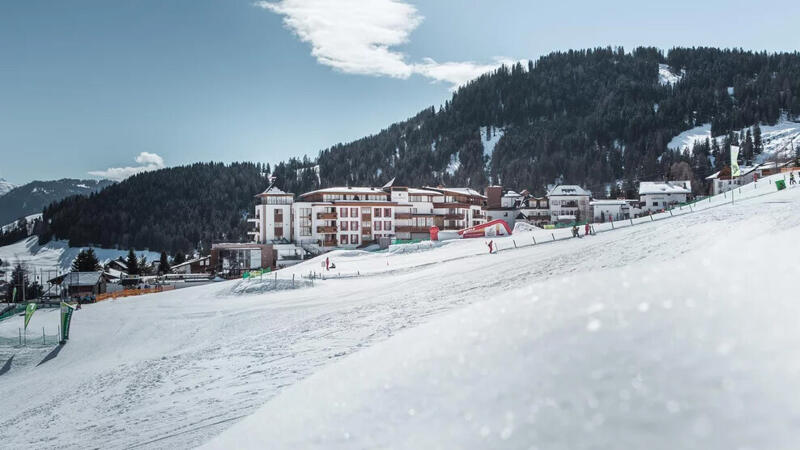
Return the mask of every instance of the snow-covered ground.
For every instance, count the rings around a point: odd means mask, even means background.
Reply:
[[[489,255],[483,239],[404,245],[379,253],[344,251],[328,254],[338,269],[326,273],[320,265],[325,256],[277,272],[278,284],[272,278],[233,281],[88,305],[74,315],[70,341],[53,360],[36,367],[51,348],[0,346],[0,366],[14,354],[10,370],[0,377],[0,441],[9,448],[86,447],[186,448],[206,443],[216,448],[528,447],[549,448],[791,448],[800,415],[800,364],[795,299],[800,225],[800,188],[775,193],[770,179],[736,193],[736,205],[725,196],[650,218],[599,226],[597,236],[559,240],[567,230],[537,230],[495,240],[501,252]],[[58,313],[38,311],[28,335],[53,325]],[[0,338],[16,338],[22,319],[17,316],[0,323]],[[326,280],[300,278],[312,272],[325,273]]]
[[[782,158],[788,158],[793,157],[791,143],[794,139],[794,146],[800,146],[800,123],[791,121],[784,117],[775,125],[760,124],[764,149],[763,153],[757,157],[756,163],[762,163],[775,157]],[[695,143],[711,139],[711,124],[705,124],[685,131],[672,138],[667,147],[674,150],[682,151],[688,150],[690,154]],[[721,146],[724,136],[718,136],[717,140]],[[748,129],[738,130],[738,134]]]
[[[684,74],[682,71],[680,74],[673,73],[670,68],[668,64],[659,64],[659,83],[662,85],[673,85],[679,82],[682,78]]]
[[[0,247],[0,259],[11,266],[21,262],[30,269],[35,271],[44,270],[69,270],[73,261],[80,251],[89,247],[70,247],[66,241],[54,240],[40,247],[37,236],[33,236],[7,246]],[[101,264],[113,259],[127,256],[128,250],[105,249],[93,247]],[[145,255],[149,261],[159,260],[160,254],[155,252],[135,251],[137,256]]]

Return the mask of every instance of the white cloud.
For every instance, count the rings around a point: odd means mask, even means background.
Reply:
[[[311,53],[320,63],[346,73],[386,76],[405,79],[417,73],[433,80],[451,83],[455,88],[483,73],[498,67],[502,62],[494,64],[478,64],[471,62],[454,62],[438,63],[428,57],[418,64],[407,62],[404,54],[392,48],[408,42],[410,33],[419,26],[423,19],[414,6],[398,0],[280,0],[276,2],[260,1],[254,4],[283,16],[284,24],[303,41],[311,44]]]
[[[148,171],[157,170],[165,167],[164,161],[162,157],[154,153],[142,152],[134,159],[140,166],[126,167],[120,167],[110,168],[100,171],[90,171],[89,174],[95,176],[116,181],[121,181],[133,175]]]

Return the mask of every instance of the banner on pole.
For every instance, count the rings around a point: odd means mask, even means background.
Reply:
[[[12,297],[12,302],[16,302],[16,300],[17,288],[15,287],[13,288]]]
[[[61,337],[60,341],[63,345],[69,337],[69,330],[71,319],[72,314],[75,306],[65,302],[61,302],[60,314],[61,318],[60,322],[61,326]]]
[[[730,166],[731,168],[731,177],[737,177],[741,175],[740,170],[738,163],[738,157],[740,148],[736,146],[731,146],[730,156],[731,158]]]
[[[32,316],[37,308],[37,303],[29,303],[26,308],[24,320],[24,329],[26,330],[30,320]]]

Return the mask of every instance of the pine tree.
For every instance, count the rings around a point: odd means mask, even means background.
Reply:
[[[163,273],[165,274],[170,272],[170,267],[167,255],[165,251],[162,251],[159,262],[159,272]]]
[[[99,261],[93,249],[89,248],[81,251],[73,261],[71,268],[73,272],[91,272],[100,270],[100,266]]]
[[[757,122],[753,128],[753,151],[755,155],[760,155],[763,151],[763,145],[762,141],[761,128]]]
[[[127,266],[129,275],[139,275],[138,261],[132,249],[130,249],[126,261]]]
[[[173,265],[176,265],[181,264],[186,261],[186,257],[183,252],[179,251],[177,252],[176,252],[174,257],[173,260]]]
[[[149,264],[146,255],[142,254],[139,259],[137,263],[139,275],[152,275],[152,265]]]

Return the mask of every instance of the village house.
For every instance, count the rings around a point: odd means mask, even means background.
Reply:
[[[176,264],[171,267],[171,272],[175,274],[181,274],[185,275],[190,274],[202,274],[210,272],[210,257],[208,256],[190,259],[182,263]]]
[[[209,266],[214,273],[238,276],[246,271],[262,269],[269,269],[271,270],[276,268],[277,253],[271,244],[245,243],[218,243],[213,244],[209,258]]]
[[[593,213],[593,222],[606,222],[627,219],[631,218],[631,208],[627,200],[594,200],[590,202]]]
[[[564,223],[577,222],[588,220],[591,216],[591,208],[589,204],[591,193],[576,185],[568,185],[560,184],[548,186],[548,191],[547,195],[549,202],[550,214],[552,223]]]
[[[643,212],[655,212],[663,210],[675,205],[685,203],[691,198],[691,181],[674,181],[650,182],[642,181],[639,186],[640,203]]]

